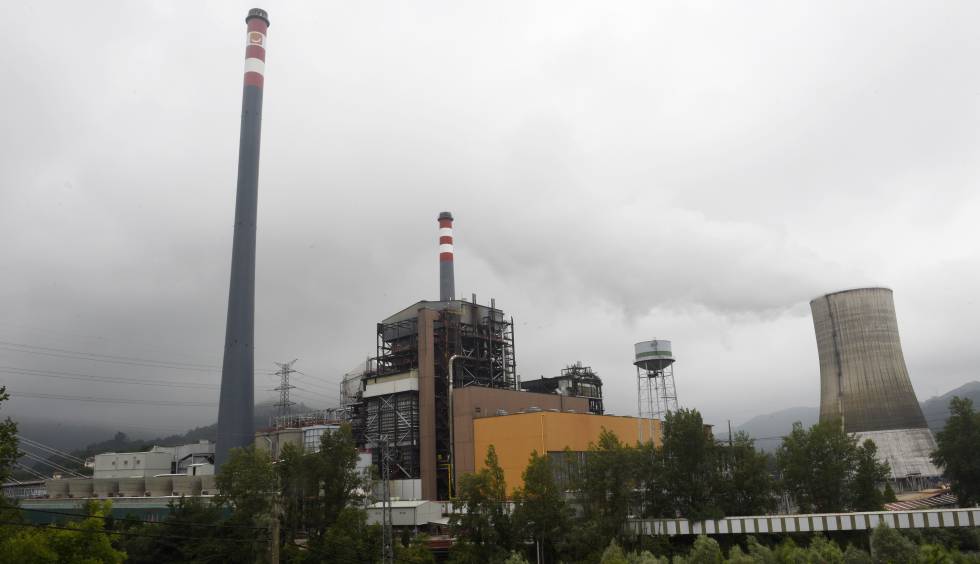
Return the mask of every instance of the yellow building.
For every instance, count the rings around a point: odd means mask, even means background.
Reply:
[[[532,452],[536,451],[540,455],[567,450],[577,452],[587,451],[590,445],[598,442],[601,432],[605,429],[615,434],[622,443],[629,445],[649,441],[652,437],[656,445],[661,445],[662,429],[660,420],[576,413],[542,411],[473,419],[475,468],[479,470],[485,467],[484,463],[489,446],[493,445],[504,473],[509,493],[523,486],[522,476]]]

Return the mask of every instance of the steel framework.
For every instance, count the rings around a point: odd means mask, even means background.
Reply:
[[[668,413],[676,412],[678,408],[677,396],[673,372],[673,363],[659,370],[648,370],[637,366],[638,404],[638,418],[651,418],[663,420]]]

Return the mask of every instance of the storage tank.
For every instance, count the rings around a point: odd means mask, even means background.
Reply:
[[[173,496],[173,481],[171,477],[167,476],[157,476],[155,477],[149,477],[145,479],[145,495],[156,497]]]
[[[178,496],[189,496],[200,495],[201,487],[200,477],[187,475],[181,475],[179,476],[173,476],[172,479],[173,495]]]
[[[125,497],[143,497],[146,491],[145,484],[145,480],[142,478],[120,478],[118,481],[118,495]]]
[[[114,497],[118,492],[119,479],[93,479],[93,493],[94,497],[104,498],[105,497]]]
[[[48,497],[51,498],[64,498],[68,497],[69,491],[69,484],[68,480],[60,479],[52,479],[50,480],[45,480],[45,485]]]
[[[202,476],[195,476],[200,479],[201,488],[200,491],[201,495],[214,495],[218,493],[215,476],[213,475],[200,475]]]
[[[68,490],[70,497],[77,498],[88,498],[93,496],[93,480],[89,478],[72,478],[67,480],[68,484]]]
[[[635,358],[634,365],[649,371],[655,372],[660,371],[674,363],[675,360],[672,354],[671,341],[667,340],[650,340],[636,343],[634,346],[635,352]]]

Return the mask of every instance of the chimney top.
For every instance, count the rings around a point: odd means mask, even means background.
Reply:
[[[266,22],[267,27],[271,25],[268,18],[268,14],[265,10],[258,8],[252,8],[249,12],[246,18],[246,23],[253,18],[257,18],[261,19]]]

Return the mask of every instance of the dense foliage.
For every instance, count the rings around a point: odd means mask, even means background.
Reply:
[[[943,430],[936,434],[937,449],[932,456],[933,462],[943,468],[945,475],[951,482],[951,488],[958,498],[961,506],[971,506],[980,503],[980,413],[976,412],[970,399],[954,397],[950,403],[950,415]]]
[[[790,435],[785,438],[777,453],[777,461],[785,490],[792,496],[801,512],[836,512],[848,510],[861,511],[880,510],[885,500],[884,494],[878,489],[888,477],[890,470],[887,464],[878,462],[875,457],[877,447],[870,439],[858,446],[857,439],[844,432],[840,424],[833,422],[822,422],[806,430],[797,422]]]

